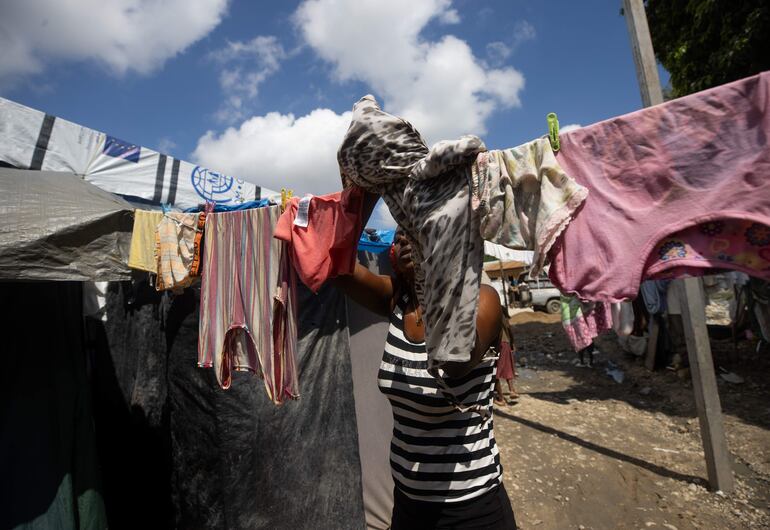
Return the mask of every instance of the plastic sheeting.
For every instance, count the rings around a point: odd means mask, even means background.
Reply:
[[[0,168],[0,213],[2,220],[0,231],[0,280],[122,280],[130,278],[127,260],[133,220],[132,208],[128,203],[86,182],[71,173],[20,170]]]
[[[193,207],[207,200],[220,204],[232,205],[260,198],[280,198],[279,193],[231,176],[187,162],[44,113],[0,97],[0,161],[15,167],[35,170],[66,171],[83,176],[85,180],[105,190],[118,194],[134,197],[157,204],[167,203],[182,209]]]
[[[235,372],[230,390],[219,389],[213,370],[197,368],[198,314],[197,294],[191,288],[179,297],[155,293],[142,275],[136,283],[111,284],[107,294],[107,322],[91,320],[92,336],[98,338],[94,364],[94,394],[100,405],[96,415],[99,451],[105,478],[105,500],[111,528],[175,527],[188,529],[261,528],[311,528],[359,529],[365,527],[356,422],[344,298],[328,286],[315,295],[301,287],[299,294],[299,363],[302,398],[277,407],[267,399],[262,381],[249,373]]]
[[[0,323],[3,363],[0,373],[0,508],[0,528],[37,530],[52,529],[104,529],[107,523],[100,489],[90,399],[87,381],[87,365],[82,333],[81,305],[81,284],[77,282],[0,282],[0,300],[7,301],[12,309],[5,311]]]
[[[359,240],[358,247],[359,252],[369,252],[375,254],[383,253],[388,251],[394,240],[395,234],[395,230],[379,230],[371,228],[366,228],[362,233]]]
[[[349,300],[349,315],[350,345],[354,384],[355,404],[359,433],[358,437],[362,471],[363,493],[367,527],[371,529],[384,530],[390,526],[393,503],[393,483],[389,460],[393,426],[392,409],[387,399],[380,391],[377,385],[377,378],[389,325],[389,319],[375,314]],[[359,251],[358,256],[360,262],[375,274],[390,274],[391,270],[387,254],[378,254]]]

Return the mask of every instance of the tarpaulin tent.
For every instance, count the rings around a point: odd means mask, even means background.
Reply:
[[[178,159],[8,100],[0,97],[0,163],[21,169],[64,171],[80,175],[88,182],[110,192],[158,204],[167,203],[182,209],[193,207],[208,200],[221,204],[234,204],[262,198],[277,198],[279,193],[235,177]]]
[[[310,528],[364,528],[360,470],[344,297],[328,287],[316,295],[300,289],[299,356],[301,398],[276,407],[266,396],[262,382],[250,373],[234,372],[232,388],[223,390],[217,385],[213,370],[197,368],[198,298],[195,288],[175,297],[153,291],[142,274],[135,282],[111,283],[107,295],[107,322],[89,320],[89,339],[92,345],[96,436],[103,473],[104,495],[111,528],[306,528]]]
[[[0,212],[2,219],[0,230],[0,278],[7,280],[125,280],[131,278],[131,273],[126,264],[133,220],[132,208],[127,202],[88,183],[72,173],[21,170],[0,168]]]
[[[0,282],[2,299],[15,301],[13,318],[2,320],[0,330],[5,338],[6,365],[0,383],[0,467],[3,497],[0,528],[107,528],[223,528],[316,528],[359,529],[365,527],[358,442],[344,297],[329,287],[316,295],[302,288],[299,355],[302,398],[277,407],[268,400],[262,383],[252,374],[236,372],[230,390],[219,389],[212,370],[197,368],[198,302],[194,288],[177,297],[154,292],[143,275],[133,282],[111,282],[107,291],[106,322],[89,318],[83,334],[79,282]]]
[[[81,282],[0,282],[0,297],[6,309],[0,323],[2,342],[3,367],[0,371],[0,504],[0,528],[58,529],[105,529],[106,519],[95,449],[93,419],[88,381],[81,306]]]
[[[4,300],[24,299],[16,318],[4,320],[0,333],[16,338],[6,347],[16,363],[5,369],[0,404],[0,473],[4,481],[1,528],[102,528],[108,523],[113,528],[365,528],[384,528],[389,524],[391,485],[387,458],[390,412],[371,375],[382,353],[382,341],[358,344],[356,353],[365,352],[368,371],[352,369],[346,299],[330,286],[315,295],[301,287],[298,357],[302,398],[277,407],[268,400],[261,382],[251,374],[236,373],[230,390],[219,389],[212,371],[197,367],[198,293],[194,287],[177,296],[155,292],[146,274],[127,271],[125,250],[132,228],[128,203],[97,188],[151,202],[169,202],[182,209],[210,199],[231,204],[272,193],[252,184],[215,186],[199,191],[190,173],[183,182],[184,163],[139,147],[137,156],[124,141],[117,146],[108,136],[0,99],[0,165],[68,172],[2,170],[1,212],[13,214],[0,233],[0,280]],[[84,284],[69,279],[107,281],[104,319],[82,318]],[[367,425],[379,425],[360,441],[357,420],[367,413]],[[54,280],[23,283],[20,278]],[[156,166],[149,174],[142,161]],[[376,451],[365,449],[374,440]]]

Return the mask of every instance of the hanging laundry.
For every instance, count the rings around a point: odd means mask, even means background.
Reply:
[[[581,302],[577,297],[562,295],[560,299],[561,303],[561,316],[562,325],[573,348],[577,353],[593,344],[593,339],[613,328],[613,323],[610,306],[606,303]]]
[[[296,362],[294,358],[296,334],[296,317],[292,295],[283,289],[289,272],[281,270],[281,242],[272,236],[280,214],[280,207],[271,206],[263,208],[212,214],[207,215],[204,235],[203,264],[200,311],[198,364],[202,367],[213,367],[220,386],[226,389],[230,387],[232,370],[253,372],[263,378],[267,393],[271,400],[279,402],[288,394],[296,398]],[[285,347],[283,351],[274,351],[274,340]],[[276,352],[279,356],[291,354],[291,358],[274,361]],[[278,322],[272,322],[275,310],[279,314]],[[276,325],[281,326],[274,335]],[[280,371],[276,382],[276,369]]]
[[[565,173],[556,160],[549,139],[538,139],[517,147],[480,153],[472,167],[473,208],[479,209],[481,217],[481,235],[486,240],[512,249],[533,250],[531,274],[536,276],[542,268],[548,251],[589,193]]]
[[[749,220],[733,219],[718,219],[690,227],[662,239],[652,251],[645,265],[644,277],[660,279],[681,277],[685,275],[698,276],[713,272],[713,268],[730,268],[770,282],[770,226]]]
[[[158,225],[163,217],[163,213],[159,211],[152,211],[136,210],[134,213],[134,221],[129,254],[128,267],[153,273],[157,273],[157,261],[155,256],[156,238],[156,233]]]
[[[667,280],[647,280],[641,283],[640,290],[646,309],[650,315],[655,315],[667,313],[667,295],[670,282]]]
[[[475,342],[476,316],[484,248],[481,232],[482,197],[495,198],[495,211],[507,202],[489,188],[482,188],[491,179],[487,173],[472,176],[471,167],[479,154],[486,151],[485,144],[476,136],[466,136],[454,141],[441,141],[429,149],[416,129],[407,121],[382,111],[373,96],[365,96],[354,105],[351,124],[337,154],[344,187],[355,184],[381,196],[398,224],[411,241],[415,268],[415,290],[424,312],[427,351],[432,368],[444,361],[468,361]],[[539,167],[545,158],[532,155],[521,168],[515,167],[509,173],[525,175],[533,170],[538,178],[545,174],[548,180],[560,181],[563,176]],[[510,204],[510,208],[501,210],[510,214],[519,209],[537,219],[537,204]],[[534,179],[521,177],[528,187],[521,191],[528,200],[537,203],[542,195],[529,188]],[[549,243],[545,239],[538,248],[544,254]],[[494,217],[489,215],[486,225],[491,232]],[[541,219],[547,225],[558,224],[555,219]],[[510,162],[521,160],[511,153]],[[541,234],[536,227],[534,234]]]
[[[215,205],[211,202],[207,202],[202,212],[198,213],[197,228],[198,229],[195,235],[193,250],[193,259],[190,268],[190,276],[200,276],[202,267],[201,268],[202,258],[203,236],[205,228],[205,221],[208,214],[215,210]]]
[[[612,328],[618,336],[630,336],[634,330],[635,314],[634,314],[632,302],[610,303]]]
[[[203,237],[205,226],[205,221],[207,214],[206,212],[200,212],[197,216],[197,224],[196,222],[197,231],[194,238],[193,247],[193,257],[189,272],[191,277],[200,276],[202,256],[201,249],[202,251]]]
[[[770,72],[760,74],[560,135],[561,148],[556,158],[565,171],[591,192],[580,212],[564,231],[550,252],[550,278],[563,293],[576,293],[583,299],[617,302],[635,297],[647,272],[645,268],[654,251],[667,237],[692,227],[713,232],[713,221],[735,220],[756,223],[759,227],[751,236],[756,248],[762,247],[764,227],[770,226],[770,153],[766,145],[770,133]],[[758,271],[752,266],[737,267],[734,260],[712,260],[700,266],[742,270],[757,275]],[[665,259],[652,263],[655,276],[683,263]],[[680,248],[669,247],[664,256],[678,255]]]
[[[298,325],[297,318],[296,285],[296,276],[293,269],[288,245],[284,241],[281,245],[277,291],[274,298],[272,323],[273,341],[273,351],[272,366],[263,367],[263,371],[274,373],[272,384],[276,385],[271,389],[268,383],[268,395],[274,403],[281,404],[284,398],[295,399],[299,398],[299,388],[296,362]]]
[[[156,238],[156,249],[157,269],[156,290],[179,290],[191,285],[194,279],[190,271],[194,261],[196,234],[200,231],[198,227],[199,214],[170,212],[164,214],[157,227]]]
[[[351,187],[341,192],[320,196],[307,197],[301,200],[297,197],[293,197],[278,222],[275,232],[275,237],[289,244],[291,257],[295,269],[300,278],[313,292],[317,292],[327,279],[341,275],[352,274],[356,261],[357,245],[362,229],[363,218],[362,213],[364,194],[363,190],[357,187]]]

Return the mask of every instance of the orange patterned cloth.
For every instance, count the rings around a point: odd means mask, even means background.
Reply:
[[[201,260],[203,240],[203,236],[207,212],[200,212],[198,215],[198,219],[197,226],[198,230],[195,235],[194,241],[193,258],[192,264],[190,268],[190,276],[200,276],[201,268]]]
[[[199,214],[195,213],[173,213],[165,213],[158,226],[156,233],[156,250],[157,270],[156,289],[160,291],[172,289],[177,290],[190,286],[194,279],[191,273],[191,268],[194,261],[196,235],[202,231],[198,228]]]

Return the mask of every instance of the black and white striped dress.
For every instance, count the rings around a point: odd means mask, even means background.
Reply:
[[[427,371],[427,355],[425,343],[411,343],[404,334],[403,316],[407,299],[402,297],[391,315],[389,331],[378,377],[379,388],[389,400],[393,408],[394,426],[390,457],[392,473],[397,488],[409,497],[417,500],[437,502],[459,502],[482,495],[497,486],[502,481],[502,470],[493,431],[492,404],[496,357],[486,357],[468,374],[460,378],[444,380],[463,406],[478,404],[488,409],[490,413],[485,418],[476,412],[461,412],[444,396],[436,381]]]

